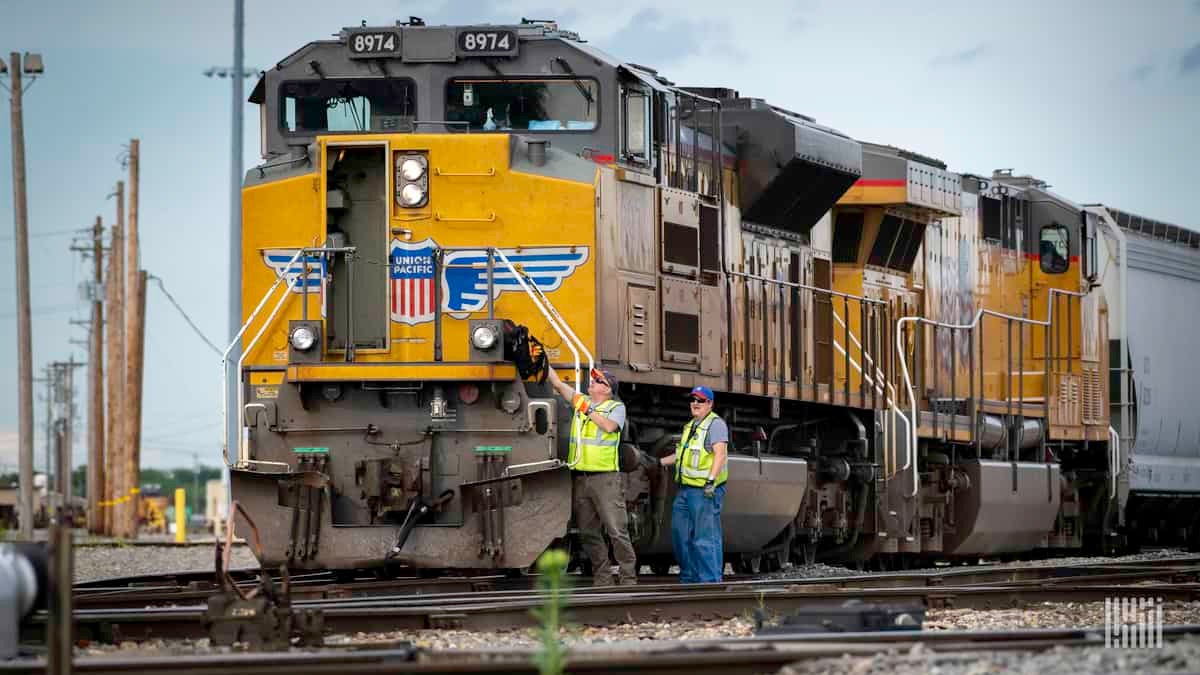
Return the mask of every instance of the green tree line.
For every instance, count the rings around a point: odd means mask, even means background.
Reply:
[[[201,513],[204,497],[205,485],[208,480],[221,478],[221,468],[201,466],[197,469],[192,467],[169,469],[143,468],[140,472],[140,486],[145,494],[154,486],[173,501],[174,490],[181,487],[187,491],[189,504],[193,505],[193,512]],[[72,484],[73,494],[86,497],[86,466],[79,466],[72,473]],[[18,473],[0,473],[0,486],[16,486],[18,482]]]

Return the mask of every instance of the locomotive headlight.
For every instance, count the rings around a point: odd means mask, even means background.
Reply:
[[[495,331],[491,326],[482,325],[476,327],[472,333],[471,338],[472,343],[476,349],[485,351],[490,349],[497,343],[497,335]]]
[[[297,351],[306,351],[312,348],[316,341],[316,334],[312,329],[306,326],[301,326],[294,329],[289,338],[292,345]]]
[[[403,179],[407,181],[416,181],[424,175],[425,171],[425,164],[421,159],[415,158],[408,158],[403,161],[401,165],[400,172]]]
[[[418,185],[413,182],[404,186],[400,193],[400,200],[402,204],[407,207],[413,207],[419,205],[423,200],[425,196],[424,190]]]

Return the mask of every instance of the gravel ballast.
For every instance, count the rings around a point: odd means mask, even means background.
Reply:
[[[145,546],[96,545],[75,547],[74,576],[75,582],[84,582],[119,577],[214,570],[215,550],[213,546],[207,545]],[[234,545],[229,564],[232,569],[255,567],[258,563],[246,545]]]
[[[867,657],[846,656],[800,662],[782,669],[779,675],[814,675],[834,672],[858,675],[924,675],[930,673],[941,675],[982,675],[992,673],[1014,673],[1036,675],[1051,673],[1086,673],[1093,674],[1126,673],[1165,673],[1196,672],[1196,664],[1200,664],[1200,638],[1189,636],[1176,641],[1166,642],[1163,647],[1151,649],[1124,649],[1097,647],[1077,648],[1057,647],[1043,652],[990,652],[934,653],[918,645],[903,653],[889,652]]]

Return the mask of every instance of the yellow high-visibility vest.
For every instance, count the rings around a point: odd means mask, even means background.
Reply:
[[[705,449],[705,442],[708,430],[712,423],[718,416],[711,411],[705,418],[698,423],[693,419],[686,424],[676,452],[676,481],[684,486],[703,487],[709,478],[715,454]],[[728,464],[713,481],[716,486],[726,482],[728,475]]]
[[[574,470],[588,472],[602,472],[617,471],[619,467],[619,456],[620,428],[611,433],[603,431],[598,425],[581,412],[577,411],[572,420],[572,431],[570,439],[568,462]],[[606,415],[620,404],[613,399],[594,405],[593,410]]]

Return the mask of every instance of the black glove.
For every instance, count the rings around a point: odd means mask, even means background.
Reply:
[[[658,469],[661,465],[659,459],[643,451],[638,450],[638,459],[639,463],[644,469],[649,470]]]

